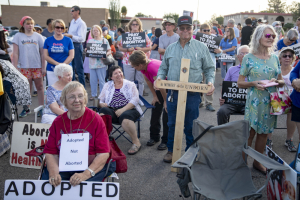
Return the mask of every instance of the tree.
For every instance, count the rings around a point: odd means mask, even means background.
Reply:
[[[148,16],[143,14],[143,13],[140,12],[136,14],[135,17],[148,17]]]
[[[215,20],[218,21],[218,22],[221,26],[224,22],[224,17],[222,16],[217,17]]]
[[[295,1],[289,6],[290,12],[291,14],[292,12],[293,17],[293,21],[296,21],[300,15],[300,3]]]
[[[283,27],[284,31],[287,31],[295,26],[294,25],[293,23],[286,23]]]
[[[264,11],[260,11],[260,13],[274,13],[274,10],[262,10]]]
[[[111,0],[109,1],[109,5],[110,21],[110,27],[113,27],[115,25],[118,27],[120,23],[120,1],[118,0]]]
[[[127,9],[126,6],[123,6],[121,9],[122,17],[126,17],[127,13]]]
[[[270,11],[274,11],[276,13],[285,13],[286,3],[281,1],[282,0],[268,0],[268,4],[269,8]]]
[[[175,21],[176,24],[178,22],[179,14],[173,13],[166,13],[168,14],[164,14],[163,18],[165,19],[169,18],[173,18]]]
[[[199,20],[195,20],[194,19],[193,24],[198,23],[196,24],[200,24],[200,21]]]
[[[214,13],[211,17],[212,18],[208,21],[206,21],[206,23],[211,24],[212,24],[212,22],[216,20],[217,16],[218,15]]]

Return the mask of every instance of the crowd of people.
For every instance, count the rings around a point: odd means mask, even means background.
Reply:
[[[142,114],[143,103],[139,100],[139,96],[148,95],[143,88],[146,81],[153,97],[151,104],[155,106],[152,110],[150,122],[150,133],[147,147],[161,141],[158,150],[168,150],[163,159],[167,164],[172,162],[178,95],[178,91],[155,88],[155,80],[180,81],[181,58],[190,59],[189,83],[206,83],[212,88],[205,94],[191,92],[187,93],[184,129],[187,150],[194,140],[192,132],[193,121],[199,117],[202,106],[214,113],[213,101],[217,67],[222,68],[220,80],[237,82],[239,88],[248,88],[246,105],[228,104],[220,97],[220,108],[217,113],[218,126],[227,123],[232,113],[242,113],[250,125],[248,144],[250,147],[256,135],[255,149],[262,154],[266,145],[272,147],[271,135],[277,126],[277,116],[270,114],[271,104],[270,93],[277,91],[276,87],[288,93],[292,101],[292,110],[287,115],[287,135],[285,143],[289,151],[297,151],[292,139],[297,126],[300,138],[300,80],[299,76],[300,62],[296,63],[296,52],[288,46],[300,43],[300,18],[297,19],[296,26],[286,33],[282,32],[281,23],[265,24],[263,20],[258,20],[257,25],[253,26],[253,20],[249,18],[245,20],[245,27],[231,19],[227,21],[227,26],[220,26],[217,21],[201,24],[199,30],[194,31],[192,18],[188,16],[179,17],[177,22],[171,18],[165,19],[160,28],[152,27],[151,32],[145,35],[146,47],[123,48],[122,33],[143,33],[143,25],[140,19],[134,16],[124,28],[114,26],[110,27],[104,19],[87,31],[86,22],[80,17],[81,9],[77,6],[72,6],[71,11],[72,20],[68,32],[63,19],[47,19],[47,28],[43,31],[30,16],[25,16],[20,20],[21,29],[14,37],[12,47],[8,45],[5,39],[3,26],[0,26],[0,59],[7,60],[6,67],[14,67],[28,80],[30,89],[35,85],[39,104],[45,106],[43,111],[38,114],[42,117],[42,123],[52,124],[48,141],[45,148],[46,158],[51,161],[42,177],[49,180],[52,185],[58,185],[61,179],[70,179],[74,186],[82,181],[93,180],[94,175],[106,171],[109,150],[107,134],[104,133],[101,115],[111,115],[113,123],[119,124],[131,138],[133,144],[127,152],[130,156],[138,153],[142,146],[135,127],[135,122]],[[94,157],[89,161],[89,169],[81,173],[64,174],[58,173],[59,142],[62,132],[67,133],[91,133],[89,155]],[[107,44],[106,54],[105,58],[83,57],[89,43],[96,44]],[[220,37],[220,45],[211,52],[204,43],[194,39],[197,32]],[[94,115],[92,111],[86,107],[88,100],[97,102],[100,108],[99,115]],[[252,167],[265,174],[267,169],[255,160]],[[25,104],[19,116],[26,117],[30,112],[30,105]],[[265,89],[263,79],[278,83],[278,85]],[[223,60],[219,58],[224,54],[238,59],[235,60]],[[88,96],[85,87],[89,81],[92,93]],[[163,135],[160,135],[162,117]],[[109,62],[114,55],[116,62]],[[2,75],[5,81],[5,66]],[[47,88],[42,82],[47,79]]]

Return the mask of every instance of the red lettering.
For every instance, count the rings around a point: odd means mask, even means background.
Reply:
[[[36,156],[36,160],[35,163],[36,161],[36,166],[41,166],[41,164],[38,158]]]
[[[28,165],[28,157],[24,157],[23,163],[24,165]]]
[[[35,160],[35,158],[32,158],[31,160],[32,162],[33,167],[34,166]]]
[[[43,140],[45,139],[41,139],[41,146],[46,144],[47,143],[47,139]]]
[[[18,153],[12,153],[11,161],[12,165],[14,162],[16,165],[17,161]]]
[[[18,160],[18,164],[22,164],[22,158],[23,160],[22,156],[19,156]]]

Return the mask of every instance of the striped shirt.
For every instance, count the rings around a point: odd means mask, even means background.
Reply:
[[[126,96],[122,95],[124,94],[120,92],[120,89],[115,89],[115,91],[113,95],[112,99],[109,105],[111,107],[116,108],[120,108],[126,106],[128,104],[129,100],[124,97]]]
[[[168,46],[165,52],[163,60],[158,71],[157,77],[161,78],[163,81],[167,76],[168,80],[175,81],[180,81],[181,58],[190,59],[189,82],[196,83],[201,83],[203,79],[202,72],[206,78],[206,83],[210,82],[214,84],[215,72],[215,66],[213,62],[208,49],[205,44],[196,40],[192,38],[185,45],[183,49],[180,43],[180,39],[176,42]]]

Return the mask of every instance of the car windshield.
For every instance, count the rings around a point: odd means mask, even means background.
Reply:
[[[15,34],[19,32],[20,31],[13,30],[15,31],[12,31],[9,35],[9,37],[13,37]]]
[[[11,27],[11,30],[18,30],[18,28],[16,27]]]

